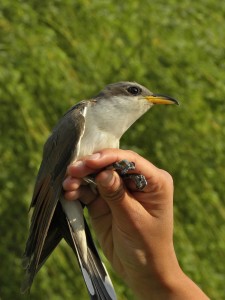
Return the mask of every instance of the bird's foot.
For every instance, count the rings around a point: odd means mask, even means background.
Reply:
[[[132,173],[133,174],[128,174],[129,171],[135,170],[135,164],[134,162],[130,162],[127,160],[121,160],[121,161],[114,163],[112,166],[118,173],[123,179],[131,179],[133,180],[135,184],[137,189],[140,190],[144,189],[146,187],[147,183],[145,176],[144,176],[140,174]]]
[[[144,175],[138,174],[126,174],[122,176],[120,176],[124,179],[131,179],[133,180],[135,184],[137,189],[139,190],[143,190],[147,185],[147,181]]]
[[[122,179],[129,179],[133,180],[138,190],[142,190],[146,187],[147,183],[145,176],[135,173],[129,173],[127,172],[135,170],[135,163],[127,160],[121,160],[121,161],[113,163],[113,164],[106,168],[109,169],[113,169],[119,174]],[[97,193],[96,189],[96,185],[95,178],[97,174],[93,174],[83,178],[86,183],[90,185],[93,191],[95,191],[95,193]]]
[[[127,160],[122,160],[118,162],[116,162],[112,165],[115,170],[121,175],[123,175],[127,174],[127,172],[131,170],[135,170],[135,164],[134,162],[130,162]]]

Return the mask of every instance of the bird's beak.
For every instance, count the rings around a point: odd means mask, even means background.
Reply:
[[[154,104],[174,104],[179,105],[179,102],[175,99],[168,96],[158,94],[154,94],[150,96],[146,96],[145,99],[150,102]]]

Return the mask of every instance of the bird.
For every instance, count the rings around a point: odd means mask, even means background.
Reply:
[[[68,165],[78,160],[83,156],[90,155],[105,148],[119,148],[120,139],[130,126],[154,105],[159,104],[178,104],[177,100],[168,96],[153,93],[145,87],[135,82],[123,81],[109,84],[95,96],[88,100],[81,101],[68,110],[56,125],[44,145],[42,161],[38,173],[29,210],[32,210],[29,232],[22,261],[25,272],[25,277],[21,287],[21,293],[29,292],[35,276],[60,241],[64,238],[76,255],[90,298],[94,300],[113,300],[117,299],[111,280],[94,244],[89,228],[83,214],[83,206],[80,201],[66,201],[63,196],[63,190],[62,183],[65,178]]]

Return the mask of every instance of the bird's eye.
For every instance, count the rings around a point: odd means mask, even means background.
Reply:
[[[135,86],[130,86],[127,90],[130,94],[135,95],[139,95],[141,93],[141,89],[139,87]]]

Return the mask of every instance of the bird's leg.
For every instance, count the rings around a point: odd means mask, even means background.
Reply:
[[[91,189],[93,193],[97,195],[98,193],[97,189],[97,185],[95,181],[96,174],[92,174],[92,175],[87,176],[83,178],[83,179],[86,185],[87,183]]]
[[[127,172],[135,170],[135,163],[127,160],[122,160],[118,162],[116,162],[106,168],[107,169],[113,169],[119,174],[122,179],[129,179],[133,180],[135,184],[137,189],[140,190],[144,189],[147,184],[146,178],[143,175],[135,173],[130,174]],[[97,193],[96,186],[95,178],[97,174],[92,174],[82,179],[88,184],[90,184],[92,190],[96,193]]]
[[[133,180],[135,184],[137,189],[139,190],[143,190],[147,185],[147,182],[145,176],[140,174],[125,174],[121,176],[124,179],[131,179]]]
[[[135,164],[132,162],[127,161],[129,160],[122,160],[118,162],[116,162],[113,164],[108,166],[106,169],[113,169],[122,177],[124,175],[128,175],[127,172],[131,170],[135,170]],[[95,178],[97,174],[91,174],[87,176],[82,179],[88,184],[94,185],[96,186]]]
[[[135,170],[135,163],[133,162],[131,162],[127,160],[122,160],[118,162],[116,162],[112,165],[115,170],[121,175],[123,175],[127,174],[127,172],[131,170]]]
[[[135,183],[137,189],[140,190],[144,189],[147,184],[146,178],[143,175],[134,173],[130,174],[128,174],[128,170],[129,171],[135,170],[135,164],[134,162],[130,162],[127,160],[121,160],[121,161],[114,163],[112,166],[118,173],[123,179],[132,179]]]

